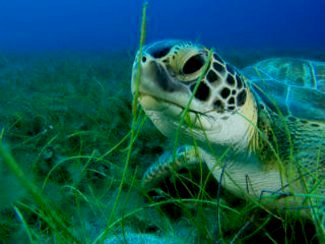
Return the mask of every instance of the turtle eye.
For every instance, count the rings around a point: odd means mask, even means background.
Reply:
[[[188,59],[185,63],[182,70],[185,75],[191,74],[196,72],[202,68],[205,62],[205,61],[204,57],[200,54],[197,54]]]

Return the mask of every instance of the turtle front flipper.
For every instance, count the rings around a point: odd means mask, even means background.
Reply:
[[[166,152],[149,168],[148,168],[143,177],[142,181],[142,185],[144,189],[150,189],[156,185],[164,179],[174,175],[180,170],[184,168],[190,168],[203,162],[202,159],[199,148],[193,146],[185,145],[177,148],[176,152]]]

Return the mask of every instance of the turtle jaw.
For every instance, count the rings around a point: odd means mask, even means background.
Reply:
[[[140,92],[139,91],[138,100],[145,112],[148,116],[163,133],[164,135],[168,134],[167,136],[171,134],[170,132],[164,133],[165,129],[160,129],[162,126],[159,125],[159,123],[163,122],[165,128],[169,123],[171,128],[177,128],[181,122],[185,131],[189,128],[195,129],[199,131],[206,131],[215,130],[216,123],[215,122],[215,118],[209,113],[204,113],[191,109],[191,107],[187,108],[185,103],[185,106],[170,100],[156,96]],[[155,121],[162,121],[157,124],[156,125]]]
[[[253,127],[249,125],[249,123],[241,114],[235,114],[229,117],[226,121],[220,118],[217,112],[211,111],[203,114],[189,109],[185,114],[184,112],[185,108],[175,103],[172,103],[147,94],[140,93],[138,98],[141,105],[146,114],[160,131],[162,134],[171,139],[175,138],[177,133],[182,133],[182,143],[192,143],[193,139],[197,141],[202,145],[206,145],[207,141],[218,146],[230,146],[235,150],[243,150],[248,146],[253,134]]]

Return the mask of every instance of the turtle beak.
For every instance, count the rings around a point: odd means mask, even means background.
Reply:
[[[167,92],[169,93],[177,90],[178,86],[171,76],[169,74],[164,65],[160,63],[160,61],[155,59],[148,53],[144,52],[140,62],[140,64],[138,60],[138,56],[137,56],[133,66],[133,71],[131,85],[132,94],[135,94],[137,88],[141,92],[155,95],[159,95],[159,92]]]

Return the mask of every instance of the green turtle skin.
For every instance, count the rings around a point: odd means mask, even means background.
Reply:
[[[319,233],[324,234],[325,190],[324,178],[325,154],[325,63],[307,60],[287,58],[274,58],[261,61],[242,70],[238,70],[213,51],[199,44],[175,40],[166,40],[150,44],[144,47],[140,64],[137,56],[134,63],[131,85],[132,93],[137,95],[139,102],[147,115],[161,132],[172,140],[176,138],[183,145],[173,153],[165,154],[147,170],[143,179],[143,185],[150,188],[154,184],[158,184],[161,178],[168,176],[171,172],[196,163],[206,163],[215,179],[230,192],[239,197],[258,200],[267,207],[296,212],[314,220],[319,228]],[[136,84],[139,64],[141,68],[140,84]]]

